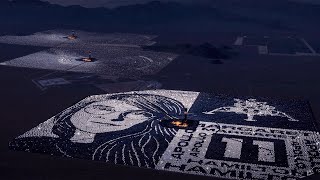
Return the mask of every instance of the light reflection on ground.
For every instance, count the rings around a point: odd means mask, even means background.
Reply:
[[[144,46],[154,44],[155,42],[151,40],[157,36],[151,35],[125,34],[116,33],[110,34],[95,33],[80,31],[75,31],[75,33],[78,38],[74,40],[68,40],[66,37],[73,31],[63,30],[54,30],[50,31],[42,32],[26,36],[6,36],[0,37],[0,42],[3,43],[25,45],[50,47],[50,49],[21,57],[1,63],[3,65],[21,67],[77,72],[91,73],[120,78],[135,78],[156,73],[170,63],[177,55],[169,53],[154,52],[141,50],[140,46]],[[91,53],[95,61],[89,62],[79,61],[78,59],[87,58]]]

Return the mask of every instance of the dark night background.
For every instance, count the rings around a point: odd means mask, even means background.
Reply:
[[[110,33],[117,32],[158,35],[157,41],[160,45],[165,44],[166,48],[159,46],[153,50],[174,52],[183,54],[160,72],[144,79],[156,80],[162,83],[164,89],[188,90],[245,96],[257,96],[290,99],[301,99],[308,100],[313,111],[316,120],[320,120],[320,88],[319,77],[320,57],[291,57],[259,56],[251,52],[250,48],[234,48],[233,53],[228,54],[222,64],[212,62],[210,54],[206,54],[196,48],[186,52],[177,48],[177,44],[191,44],[197,47],[201,44],[209,42],[216,47],[230,47],[238,35],[267,36],[293,36],[304,37],[314,47],[316,51],[320,52],[319,20],[320,16],[320,1],[312,0],[193,0],[150,1],[146,0],[120,1],[114,0],[79,1],[73,0],[51,0],[52,3],[36,0],[0,0],[0,36],[7,35],[26,35],[41,31],[53,29],[74,29],[95,32]],[[8,142],[15,137],[23,133],[89,95],[106,93],[100,89],[90,85],[84,84],[54,88],[42,92],[29,80],[38,73],[50,73],[50,70],[38,70],[23,68],[0,66],[1,117],[0,154],[0,179],[30,179],[34,180],[51,179],[119,179],[212,179],[212,178],[182,174],[110,165],[103,163],[20,152],[15,152],[8,150]],[[43,50],[43,47],[27,47],[16,45],[0,44],[0,62]],[[319,179],[319,176],[308,179]]]

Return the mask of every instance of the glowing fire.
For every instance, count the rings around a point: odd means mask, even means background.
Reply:
[[[174,126],[185,128],[188,127],[188,124],[183,122],[179,120],[176,120],[171,122]]]
[[[83,58],[82,60],[86,62],[91,62],[92,60],[92,58]]]
[[[77,36],[72,35],[67,37],[69,40],[73,40],[77,39]]]

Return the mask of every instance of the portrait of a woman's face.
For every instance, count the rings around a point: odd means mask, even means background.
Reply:
[[[168,128],[161,125],[160,121],[165,118],[181,116],[184,109],[183,103],[169,97],[152,94],[129,93],[123,94],[101,95],[91,96],[83,100],[53,117],[45,123],[27,133],[16,141],[10,144],[14,149],[27,147],[22,144],[25,142],[31,143],[28,147],[36,152],[45,152],[50,151],[51,154],[61,155],[69,157],[77,157],[117,164],[128,165],[150,168],[154,168],[178,130],[173,128]]]
[[[153,114],[137,107],[129,104],[127,102],[120,100],[111,99],[103,101],[97,102],[90,104],[76,112],[72,116],[70,120],[75,127],[80,130],[85,132],[92,133],[97,134],[95,133],[100,133],[116,131],[123,130],[148,120],[153,117]]]

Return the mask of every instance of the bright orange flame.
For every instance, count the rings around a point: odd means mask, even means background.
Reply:
[[[78,37],[72,35],[67,37],[69,40],[74,40]]]
[[[90,58],[83,58],[82,60],[86,62],[91,62],[93,60]]]
[[[176,126],[185,128],[189,126],[188,125],[187,123],[184,123],[178,120],[174,121],[171,122],[171,123]]]

